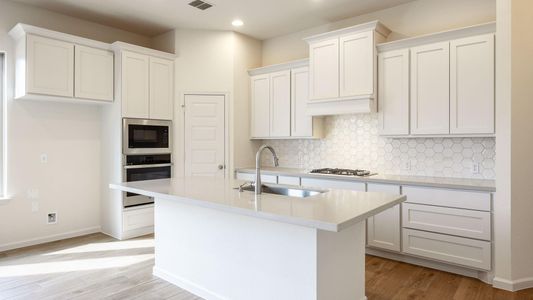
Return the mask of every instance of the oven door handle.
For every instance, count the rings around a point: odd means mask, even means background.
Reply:
[[[171,163],[163,163],[159,164],[153,164],[135,165],[128,165],[124,166],[124,169],[136,169],[147,168],[164,167],[168,167],[174,165]]]

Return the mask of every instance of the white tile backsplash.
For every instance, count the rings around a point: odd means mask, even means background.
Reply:
[[[495,138],[386,138],[378,135],[378,119],[377,114],[359,114],[355,115],[329,116],[325,118],[326,138],[318,140],[269,140],[264,142],[274,147],[280,159],[280,166],[311,169],[325,167],[356,168],[367,169],[378,173],[391,174],[490,179],[495,179]],[[263,155],[264,165],[271,165],[270,156]],[[473,164],[478,164],[479,172],[475,174]]]

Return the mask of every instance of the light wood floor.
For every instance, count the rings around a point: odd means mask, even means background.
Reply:
[[[148,236],[126,241],[118,241],[102,234],[95,234],[1,253],[0,254],[0,299],[159,299],[194,300],[199,298],[179,288],[152,276],[153,256],[153,237]],[[527,299],[533,300],[533,289],[514,293],[498,290],[477,280],[434,270],[375,257],[367,256],[367,296],[369,300],[390,299]]]

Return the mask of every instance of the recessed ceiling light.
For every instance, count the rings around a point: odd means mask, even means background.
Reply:
[[[244,24],[242,20],[238,19],[236,19],[232,21],[232,25],[236,27],[239,27],[243,25]]]

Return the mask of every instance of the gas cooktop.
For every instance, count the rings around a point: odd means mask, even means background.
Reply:
[[[320,169],[314,169],[309,173],[322,174],[334,175],[355,176],[363,177],[375,175],[378,173],[373,173],[367,170],[355,169],[350,169],[328,168],[322,168]]]

